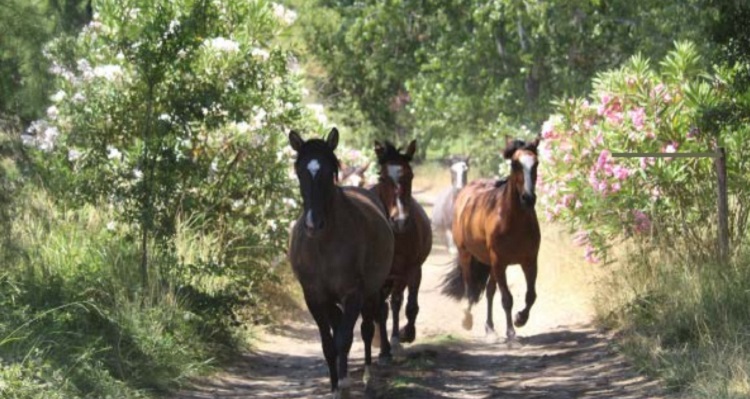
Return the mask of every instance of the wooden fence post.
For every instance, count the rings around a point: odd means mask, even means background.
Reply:
[[[729,249],[728,200],[727,182],[726,159],[726,155],[724,147],[717,147],[718,157],[715,158],[715,164],[717,176],[718,188],[718,232],[719,254],[721,261],[724,262],[729,259]]]

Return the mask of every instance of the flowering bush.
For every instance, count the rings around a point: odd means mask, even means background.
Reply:
[[[308,130],[319,128],[310,111],[301,106],[301,86],[294,57],[275,44],[282,28],[295,19],[293,13],[267,1],[105,0],[97,2],[93,21],[74,39],[58,39],[46,48],[59,89],[44,119],[33,124],[23,139],[32,147],[53,191],[74,203],[107,203],[119,211],[121,222],[138,224],[145,244],[149,235],[166,242],[174,235],[177,218],[184,214],[221,238],[211,270],[225,270],[224,265],[252,265],[269,259],[286,246],[286,227],[295,209],[293,185],[286,172],[291,159],[284,149],[289,128]]]
[[[701,110],[727,99],[721,83],[727,81],[721,70],[710,78],[701,67],[700,59],[692,45],[684,43],[667,55],[658,72],[650,68],[649,61],[635,55],[623,68],[600,74],[594,83],[593,100],[574,99],[556,103],[557,112],[544,123],[541,133],[543,139],[540,147],[541,167],[538,184],[547,219],[565,221],[576,229],[575,242],[585,247],[583,256],[596,263],[606,256],[608,247],[616,238],[630,237],[652,245],[655,239],[672,244],[682,242],[686,253],[713,254],[716,234],[716,179],[713,160],[689,158],[614,158],[612,152],[712,152],[717,144],[725,146],[729,154],[728,167],[733,178],[732,193],[735,198],[747,198],[749,176],[740,162],[749,147],[743,143],[748,136],[748,128],[700,131]],[[744,229],[735,223],[735,237],[742,236]],[[738,203],[735,216],[744,211]]]

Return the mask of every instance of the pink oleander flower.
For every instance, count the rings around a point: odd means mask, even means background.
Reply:
[[[573,239],[574,244],[581,246],[587,245],[589,241],[588,232],[584,231],[578,231],[578,232],[574,234]]]
[[[645,116],[645,112],[644,108],[640,107],[629,111],[629,115],[634,127],[638,130],[642,130],[644,126]]]
[[[620,165],[618,165],[613,168],[613,173],[614,177],[621,181],[627,179],[632,173],[629,169]]]
[[[598,115],[604,115],[608,107],[609,103],[611,99],[610,95],[606,93],[602,93],[600,97],[601,104],[598,106],[597,111]]]
[[[611,185],[611,192],[614,193],[619,192],[621,189],[621,184],[620,182],[616,182]]]
[[[673,153],[677,152],[678,144],[675,142],[671,142],[663,148],[662,147],[662,152],[667,153]]]
[[[596,169],[600,169],[604,168],[604,166],[610,162],[611,158],[611,152],[605,149],[601,151],[596,164]]]
[[[594,148],[595,147],[602,145],[604,141],[603,135],[600,131],[595,138],[591,139],[591,144]]]
[[[590,263],[598,263],[600,259],[596,256],[595,251],[593,247],[589,245],[588,244],[584,251],[584,258]]]
[[[592,169],[589,174],[588,179],[588,181],[592,187],[592,188],[597,189],[599,185],[599,181],[596,175],[596,170]]]
[[[579,209],[582,205],[582,203],[578,200],[576,200],[574,207],[574,209]]]
[[[572,162],[574,158],[573,157],[570,153],[566,153],[563,158],[563,162],[568,163]]]
[[[566,194],[562,197],[561,201],[562,205],[566,208],[568,208],[575,198],[576,197],[572,194]]]
[[[557,137],[557,135],[555,131],[554,130],[554,123],[550,120],[548,118],[548,120],[544,122],[542,128],[541,135],[543,139],[552,139]]]
[[[634,230],[638,233],[645,233],[650,231],[651,227],[651,222],[649,218],[646,214],[639,210],[633,210],[634,221],[635,223]]]
[[[608,186],[607,182],[603,181],[598,182],[597,191],[603,195],[606,195],[608,192]]]

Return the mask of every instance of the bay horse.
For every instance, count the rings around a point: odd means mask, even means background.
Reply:
[[[459,192],[456,199],[453,226],[453,235],[458,249],[457,266],[444,276],[442,290],[443,294],[459,300],[467,298],[468,302],[463,323],[464,329],[472,329],[471,306],[478,302],[486,285],[487,307],[487,318],[485,330],[489,338],[496,338],[492,312],[492,303],[496,288],[499,287],[502,297],[502,304],[506,317],[506,334],[509,341],[516,337],[514,326],[521,327],[527,323],[530,310],[536,299],[537,260],[541,237],[535,206],[536,201],[535,188],[538,159],[537,147],[539,142],[538,138],[531,142],[516,140],[509,141],[503,153],[504,158],[510,161],[511,171],[507,179],[500,180],[482,179],[471,182]],[[512,264],[520,264],[527,283],[524,309],[517,314],[514,323],[510,322],[513,300],[506,279],[506,268]]]
[[[416,150],[416,140],[412,140],[404,154],[389,142],[375,142],[375,150],[379,167],[378,183],[369,190],[377,195],[385,208],[394,232],[394,254],[389,276],[383,289],[384,297],[390,295],[390,302],[393,319],[390,345],[396,350],[401,349],[401,342],[411,343],[415,340],[416,334],[415,320],[419,311],[418,296],[422,275],[422,266],[432,249],[432,232],[429,219],[423,208],[412,196],[412,187],[413,173],[410,163]],[[406,309],[407,324],[399,331],[399,315],[403,301],[403,293],[408,286],[408,295]]]
[[[457,157],[450,160],[451,185],[436,196],[433,207],[431,220],[433,229],[439,234],[444,234],[447,248],[450,254],[458,254],[453,237],[452,228],[454,209],[454,202],[458,193],[467,183],[467,178],[469,167],[469,157]]]
[[[291,234],[288,254],[294,273],[302,288],[306,304],[318,327],[328,368],[333,398],[347,397],[349,392],[348,357],[353,339],[353,330],[358,317],[362,315],[361,332],[365,347],[365,384],[370,382],[371,349],[376,319],[380,325],[379,335],[386,337],[385,320],[386,314],[381,311],[386,305],[381,290],[390,271],[394,250],[394,235],[378,198],[368,191],[357,187],[340,187],[335,182],[341,165],[334,152],[338,142],[338,131],[334,127],[325,140],[315,139],[304,140],[294,130],[289,133],[290,146],[298,153],[294,165],[303,201],[303,213],[298,219]],[[381,356],[391,356],[387,340],[381,338]]]

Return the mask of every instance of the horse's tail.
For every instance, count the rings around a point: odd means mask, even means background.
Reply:
[[[450,270],[443,278],[441,293],[456,300],[460,300],[465,297],[473,304],[478,302],[485,289],[490,272],[490,266],[479,261],[472,257],[469,269],[470,275],[468,279],[468,287],[465,287],[462,269],[456,260],[455,267]]]

